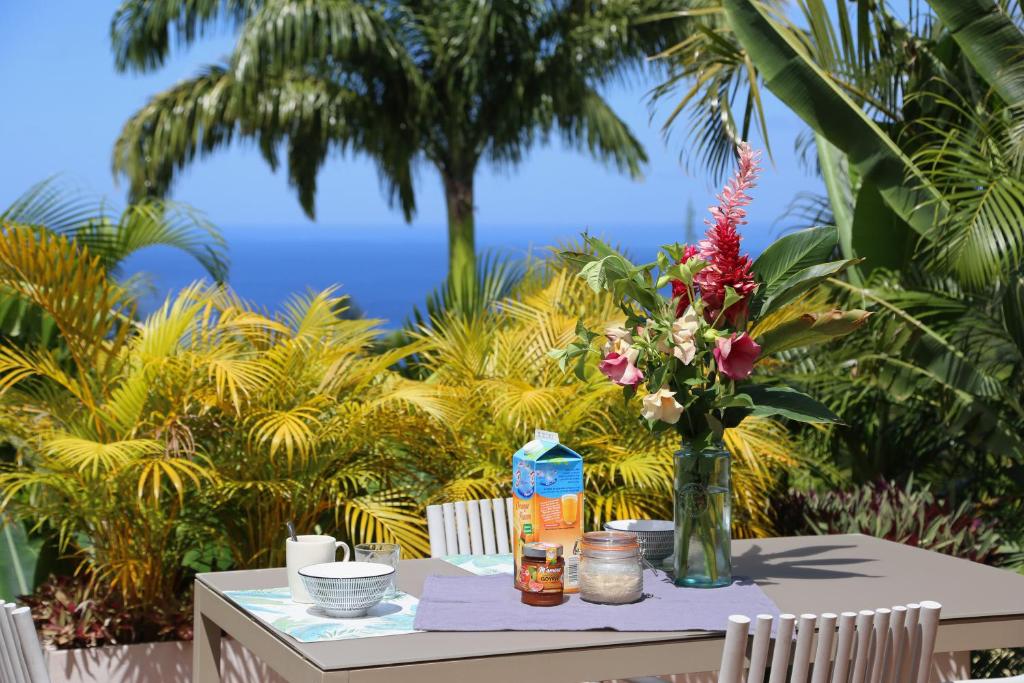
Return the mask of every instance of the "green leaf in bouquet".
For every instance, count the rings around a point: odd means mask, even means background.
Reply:
[[[761,417],[781,417],[807,423],[838,423],[841,419],[824,405],[807,395],[792,388],[781,386],[767,386],[750,384],[739,388],[755,402],[751,415]]]
[[[844,310],[835,309],[828,311],[802,314],[777,326],[758,336],[758,342],[761,346],[763,355],[768,355],[789,349],[809,346],[847,335],[863,325],[871,314],[867,311],[858,309]]]
[[[863,259],[848,259],[814,265],[806,268],[796,273],[777,286],[774,292],[761,300],[755,301],[750,313],[752,318],[763,316],[794,300],[801,295],[827,279],[837,276],[851,266],[860,263]]]
[[[736,303],[742,300],[743,296],[738,293],[733,287],[727,285],[725,288],[725,295],[722,310],[723,313]]]
[[[552,349],[547,352],[548,356],[557,361],[561,370],[565,370],[568,353],[567,349]]]
[[[582,381],[586,381],[587,357],[587,353],[582,353],[578,355],[574,369],[575,376]]]
[[[747,393],[736,393],[725,397],[716,401],[716,407],[724,409],[737,407],[754,408],[754,401]]]
[[[599,337],[599,334],[591,331],[586,327],[582,319],[578,319],[575,331],[578,336],[589,345],[594,339]]]
[[[678,263],[681,259],[686,247],[687,246],[679,243],[661,245],[661,251],[658,256],[664,255],[673,263]]]
[[[597,260],[597,257],[590,253],[565,250],[558,253],[559,258],[577,272],[578,272],[589,263]]]
[[[756,280],[761,284],[758,296],[762,299],[771,295],[789,278],[807,268],[830,260],[838,240],[837,230],[832,225],[805,229],[787,235],[773,242],[754,262],[753,269]]]
[[[623,393],[624,403],[628,404],[630,400],[636,396],[637,391],[635,386],[629,385],[624,385],[623,388]]]

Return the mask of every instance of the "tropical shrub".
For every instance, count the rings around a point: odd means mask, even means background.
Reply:
[[[784,535],[819,535],[859,533],[919,547],[983,563],[992,563],[1001,557],[1004,540],[999,530],[976,503],[966,500],[954,505],[949,499],[936,495],[928,484],[916,484],[912,479],[902,486],[890,481],[882,481],[847,490],[819,492],[791,490],[773,504],[777,531]]]
[[[294,301],[278,319],[257,314],[222,288],[198,286],[186,289],[143,322],[135,322],[131,299],[86,248],[50,234],[13,226],[0,235],[0,283],[42,308],[54,321],[68,350],[66,360],[43,346],[24,348],[0,343],[0,400],[10,441],[18,446],[17,463],[0,473],[3,510],[35,525],[57,531],[63,548],[77,555],[91,579],[123,596],[126,604],[161,608],[176,603],[189,574],[182,568],[183,558],[218,558],[227,547],[236,566],[281,564],[284,520],[291,518],[304,530],[320,524],[346,538],[399,540],[413,555],[428,546],[417,504],[407,490],[417,458],[440,430],[445,404],[430,387],[409,381],[387,369],[410,349],[372,355],[373,322],[341,319],[343,300],[327,292]]]
[[[71,649],[143,642],[192,639],[192,615],[188,599],[182,599],[181,607],[170,611],[134,608],[125,605],[123,598],[115,592],[102,589],[82,577],[52,576],[41,584],[32,595],[19,596],[19,600],[29,606],[38,631],[44,642],[58,649]]]

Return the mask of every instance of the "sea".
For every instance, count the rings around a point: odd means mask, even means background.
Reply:
[[[239,296],[264,311],[273,313],[294,297],[332,287],[347,295],[364,316],[381,320],[382,330],[401,327],[417,306],[422,310],[426,296],[444,281],[447,271],[447,243],[443,227],[389,226],[355,231],[352,227],[302,226],[230,226],[221,229],[228,245],[230,265],[228,284]],[[181,252],[156,246],[136,253],[125,262],[121,275],[142,274],[146,291],[140,301],[140,312],[144,315],[158,308],[167,297],[193,282],[209,278],[195,260]],[[553,248],[579,241],[583,229],[568,227],[481,228],[477,235],[477,251],[512,260],[550,256]],[[638,262],[652,261],[661,245],[687,239],[683,225],[590,230]],[[751,254],[759,253],[770,240],[769,230],[747,230],[744,246]]]

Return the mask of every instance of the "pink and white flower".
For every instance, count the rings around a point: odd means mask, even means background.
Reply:
[[[752,373],[753,365],[760,354],[761,348],[746,332],[737,334],[733,333],[727,337],[720,337],[716,339],[716,348],[712,351],[718,367],[721,373],[734,380],[746,379]]]
[[[673,345],[672,354],[687,366],[693,361],[697,351],[696,336],[700,326],[699,318],[693,308],[689,307],[672,325],[672,339]]]
[[[676,424],[684,410],[683,406],[677,402],[675,398],[676,392],[663,387],[657,391],[646,396],[642,400],[642,406],[641,415],[648,420],[657,420],[672,424]]]

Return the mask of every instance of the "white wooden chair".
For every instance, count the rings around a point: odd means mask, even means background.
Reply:
[[[771,635],[773,618],[768,615],[759,615],[753,627],[753,637],[748,661],[746,654],[751,621],[747,616],[730,616],[718,679],[719,683],[763,683],[767,666],[770,683],[866,683],[928,683],[941,605],[927,601],[919,604],[836,614],[803,614],[798,618],[790,614],[783,614],[777,619],[775,637]]]
[[[432,557],[462,554],[480,555],[511,552],[512,516],[512,498],[495,498],[448,503],[427,506],[427,519]]]
[[[50,683],[42,651],[28,607],[18,607],[13,603],[4,603],[0,611],[0,679],[14,683]]]

